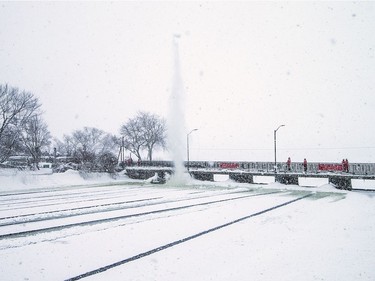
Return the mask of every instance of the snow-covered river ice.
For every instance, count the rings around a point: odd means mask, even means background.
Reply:
[[[287,187],[279,184],[257,185],[226,183],[193,183],[182,187],[123,182],[94,183],[60,186],[53,185],[30,188],[26,185],[22,188],[0,190],[0,280],[229,280],[375,280],[374,260],[375,256],[375,193],[340,191],[328,185],[314,188]]]

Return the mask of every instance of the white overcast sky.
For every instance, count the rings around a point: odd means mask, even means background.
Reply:
[[[182,77],[186,93],[185,112],[186,133],[195,128],[200,129],[191,135],[191,160],[220,160],[273,161],[273,131],[281,124],[286,124],[277,132],[278,160],[283,161],[289,156],[295,161],[326,161],[341,162],[342,158],[348,158],[350,162],[375,162],[375,87],[375,2],[172,2],[0,2],[0,82],[29,91],[39,98],[43,106],[44,116],[52,135],[59,138],[85,126],[95,127],[118,135],[120,126],[139,111],[151,112],[167,118],[173,73],[173,58],[172,39],[174,34],[180,34],[179,47]]]

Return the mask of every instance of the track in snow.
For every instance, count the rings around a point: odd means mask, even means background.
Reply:
[[[20,237],[54,231],[59,231],[67,228],[89,226],[131,218],[168,212],[186,209],[231,201],[238,200],[250,197],[274,194],[276,193],[280,193],[280,191],[274,191],[272,192],[250,194],[216,200],[173,207],[158,209],[144,212],[112,216],[108,216],[98,219],[90,219],[72,223],[60,224],[39,228],[32,228],[32,224],[43,221],[50,221],[55,222],[57,219],[41,219],[32,221],[27,223],[25,222],[22,223],[22,229],[29,227],[32,229],[27,230],[17,231],[7,230],[7,227],[11,227],[15,225],[11,223],[0,225],[0,235],[0,239],[4,239]],[[212,197],[216,195],[209,196],[204,196],[192,198],[187,198],[166,202],[160,202],[148,205],[148,206],[185,201],[196,199],[201,199],[207,197]],[[220,195],[231,195],[239,192],[233,192],[226,194],[217,194]],[[101,213],[109,212],[107,210],[103,210]],[[66,216],[59,219],[63,219],[71,216]],[[92,212],[86,215],[94,214]]]
[[[206,230],[173,242],[160,246],[125,259],[87,272],[68,279],[65,281],[73,281],[78,280],[106,271],[110,269],[139,259],[153,254],[183,243],[221,229],[232,225],[240,222],[263,214],[271,211],[291,204],[311,196],[315,193],[310,193],[308,194],[289,201],[282,203],[252,214],[247,215],[231,221],[211,228]]]
[[[118,194],[122,196],[117,196],[114,198],[122,200],[112,202],[111,197],[88,199],[84,196],[85,200],[79,199],[71,201],[60,201],[57,203],[43,205],[42,207],[52,206],[57,206],[61,205],[65,206],[70,204],[74,204],[74,207],[61,209],[58,208],[47,211],[43,207],[43,211],[37,212],[27,212],[27,209],[35,210],[35,207],[41,207],[41,206],[35,203],[33,204],[35,205],[22,208],[6,208],[6,212],[16,211],[17,215],[6,215],[1,217],[1,211],[5,211],[0,209],[0,227],[3,226],[50,220],[89,214],[114,211],[141,207],[158,205],[168,203],[178,202],[206,198],[210,198],[216,196],[222,196],[228,194],[244,193],[242,191],[238,192],[230,192],[211,195],[213,194],[186,198],[168,199],[161,200],[163,196],[155,197],[151,197],[132,200],[126,200],[120,199],[124,197],[128,199],[128,194]],[[97,201],[100,200],[105,201],[110,199],[110,203],[97,203],[93,205],[93,201]],[[76,202],[83,203],[91,202],[87,205],[76,207]],[[25,209],[24,214],[19,214],[19,209]],[[147,202],[144,204],[136,204],[130,205],[133,203],[139,203],[142,202]],[[189,193],[193,195],[197,193]],[[33,199],[37,200],[39,197]],[[160,200],[155,202],[154,200]]]

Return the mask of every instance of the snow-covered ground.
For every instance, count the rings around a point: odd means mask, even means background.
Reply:
[[[144,181],[129,180],[125,175],[114,178],[104,175],[84,175],[71,171],[61,174],[30,174],[0,169],[0,280],[75,280],[82,277],[83,280],[310,280],[375,280],[375,268],[373,264],[375,257],[375,193],[341,191],[324,182],[306,182],[307,187],[287,186],[276,183],[262,184],[241,184],[229,181],[211,182],[190,181],[182,186],[154,185]]]

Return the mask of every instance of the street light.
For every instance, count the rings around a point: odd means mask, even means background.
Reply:
[[[187,169],[189,173],[189,135],[193,132],[198,130],[199,129],[194,129],[190,131],[187,135]]]
[[[280,128],[285,126],[286,125],[281,125],[276,129],[274,131],[274,163],[275,161],[274,166],[274,171],[276,175],[277,170],[277,166],[276,151],[276,134],[277,132]]]

